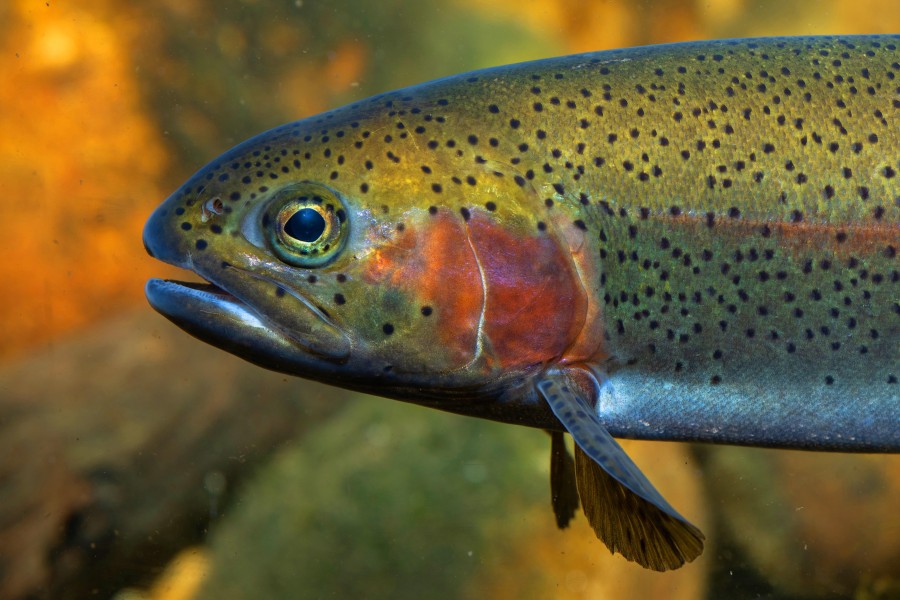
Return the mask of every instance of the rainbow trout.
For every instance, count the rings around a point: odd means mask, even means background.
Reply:
[[[151,279],[145,291],[153,307],[192,335],[266,368],[467,415],[545,429],[551,433],[551,499],[558,524],[565,528],[580,503],[596,534],[613,551],[656,571],[676,568],[702,553],[703,535],[666,501],[612,438],[677,440],[802,449],[871,452],[900,452],[900,276],[897,253],[900,242],[900,49],[900,35],[700,42],[584,54],[472,72],[388,93],[273,129],[235,147],[202,169],[161,205],[145,224],[144,243],[151,256],[198,273],[209,285]],[[574,461],[565,448],[563,431],[575,438]]]

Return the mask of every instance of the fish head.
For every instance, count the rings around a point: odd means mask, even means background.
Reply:
[[[540,197],[515,166],[500,158],[497,141],[479,135],[483,123],[459,110],[445,113],[441,97],[404,97],[400,93],[283,126],[242,143],[199,171],[153,213],[144,230],[144,245],[153,257],[196,272],[208,285],[152,280],[146,285],[150,305],[194,336],[270,369],[392,397],[490,394],[564,356],[585,323],[585,295],[569,252],[580,230],[569,222],[564,236]]]

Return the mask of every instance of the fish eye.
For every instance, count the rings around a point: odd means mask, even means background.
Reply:
[[[337,192],[320,185],[307,182],[289,186],[279,191],[273,198],[268,208],[263,214],[263,225],[273,251],[282,261],[293,266],[308,268],[320,267],[330,262],[342,249],[347,233],[346,213]]]
[[[327,226],[326,220],[317,208],[303,207],[288,218],[283,227],[284,234],[297,240],[308,243],[314,243],[324,234]]]

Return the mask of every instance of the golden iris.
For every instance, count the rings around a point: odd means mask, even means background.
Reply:
[[[308,268],[320,267],[331,261],[343,247],[347,231],[346,211],[337,193],[322,185],[307,182],[289,186],[279,191],[264,215],[263,225],[266,229],[274,252],[283,261],[293,266]]]

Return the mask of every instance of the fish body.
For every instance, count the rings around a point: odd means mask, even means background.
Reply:
[[[851,36],[700,42],[584,54],[472,72],[392,92],[271,130],[237,146],[199,171],[150,216],[143,236],[150,255],[199,273],[211,286],[152,280],[146,289],[152,306],[196,336],[268,368],[455,412],[546,429],[554,433],[554,507],[563,526],[580,496],[593,527],[610,548],[654,569],[674,568],[700,553],[703,536],[667,504],[611,437],[869,452],[900,452],[900,273],[897,251],[900,241],[900,134],[900,36]],[[574,468],[557,435],[569,431],[577,442]],[[636,514],[655,523],[649,539],[634,537],[643,527]]]

